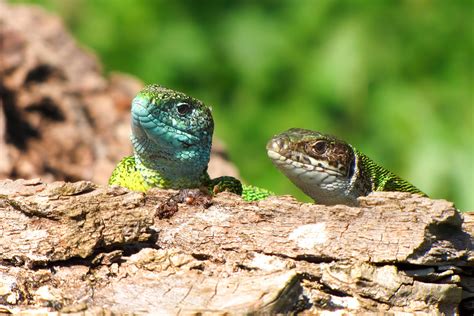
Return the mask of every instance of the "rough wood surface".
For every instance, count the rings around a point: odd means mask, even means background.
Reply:
[[[0,312],[39,312],[138,313],[172,314],[181,313],[255,313],[344,311],[354,313],[373,311],[442,313],[471,312],[474,298],[474,260],[469,221],[463,222],[463,216],[447,201],[430,199],[403,193],[380,193],[361,199],[361,207],[328,206],[300,203],[290,197],[273,197],[260,202],[249,203],[232,194],[223,193],[213,198],[211,206],[178,204],[178,210],[170,219],[159,219],[160,206],[165,204],[177,192],[169,190],[152,190],[147,194],[131,192],[121,188],[101,187],[89,182],[45,184],[38,180],[0,181]]]

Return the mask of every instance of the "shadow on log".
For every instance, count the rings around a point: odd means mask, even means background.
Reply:
[[[133,192],[117,187],[101,187],[89,182],[45,184],[38,180],[0,181],[0,312],[10,313],[47,311],[52,312],[101,314],[105,312],[171,314],[186,313],[270,313],[339,311],[362,313],[370,311],[471,314],[474,295],[474,259],[472,249],[472,214],[460,214],[449,201],[424,198],[406,193],[377,193],[361,199],[361,207],[329,206],[300,203],[288,196],[272,197],[264,201],[249,203],[232,194],[222,193],[213,198],[209,206],[178,204],[176,213],[169,219],[159,219],[160,206],[169,201],[177,192],[170,190],[151,190],[146,194]]]

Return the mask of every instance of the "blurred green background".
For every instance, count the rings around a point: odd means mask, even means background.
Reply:
[[[116,70],[133,74],[148,83],[156,82],[192,95],[213,106],[217,136],[227,144],[231,157],[247,182],[271,189],[280,194],[292,194],[305,201],[309,201],[281,174],[274,168],[266,157],[265,144],[272,135],[292,127],[302,127],[331,133],[350,142],[378,162],[416,185],[432,197],[452,200],[462,210],[474,210],[474,145],[473,58],[474,18],[472,1],[323,1],[319,0],[279,1],[227,1],[67,0],[24,0],[11,2],[36,3],[62,16],[76,38],[99,55],[107,71]]]

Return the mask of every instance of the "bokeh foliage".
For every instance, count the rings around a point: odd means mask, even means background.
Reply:
[[[265,142],[274,134],[292,127],[301,127],[328,132],[349,141],[381,164],[409,180],[433,197],[453,200],[460,209],[474,210],[474,155],[473,48],[474,28],[473,3],[469,1],[324,1],[320,0],[276,1],[227,1],[67,0],[22,0],[17,2],[37,3],[61,15],[79,41],[94,50],[105,64],[106,71],[116,70],[131,73],[148,83],[156,82],[192,95],[213,106],[217,134],[226,144],[244,179],[254,184],[304,199],[303,195],[272,166],[265,153]]]

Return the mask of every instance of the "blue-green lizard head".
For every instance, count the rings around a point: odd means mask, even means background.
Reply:
[[[131,138],[135,153],[144,165],[150,168],[164,169],[178,166],[185,170],[191,167],[195,170],[205,170],[209,161],[214,124],[210,109],[200,101],[182,93],[171,90],[158,85],[154,84],[146,86],[133,100],[131,112],[132,116],[132,134]]]

